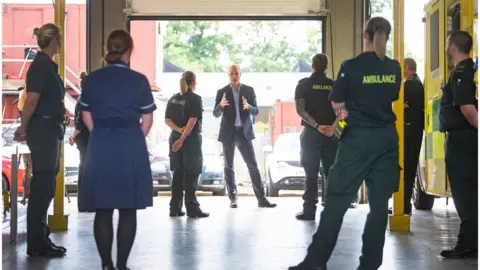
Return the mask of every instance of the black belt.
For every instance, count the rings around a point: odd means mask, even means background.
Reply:
[[[58,122],[63,122],[65,118],[64,117],[54,116],[42,115],[38,115],[34,114],[33,116],[32,114],[32,119],[39,120],[52,120]]]
[[[243,130],[243,127],[240,127],[234,126],[235,130]]]
[[[95,129],[135,129],[140,128],[140,120],[138,119],[94,119],[94,125]]]

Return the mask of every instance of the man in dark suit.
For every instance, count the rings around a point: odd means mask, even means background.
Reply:
[[[404,133],[405,142],[404,149],[404,155],[405,159],[404,164],[404,213],[408,215],[412,213],[411,199],[416,176],[418,162],[422,144],[424,129],[424,87],[416,72],[416,68],[417,66],[415,60],[411,58],[406,58],[404,61],[405,80],[404,85],[404,124],[405,122]]]
[[[238,208],[237,198],[238,198],[233,165],[234,160],[235,146],[237,146],[248,168],[253,186],[254,192],[258,200],[258,207],[271,208],[276,207],[276,204],[272,204],[266,199],[264,185],[261,178],[256,159],[252,141],[255,138],[251,116],[257,116],[259,111],[256,102],[256,96],[253,88],[244,84],[240,84],[240,79],[241,75],[239,66],[233,65],[229,70],[230,84],[217,91],[213,115],[217,118],[222,116],[218,140],[223,145],[225,178],[231,202],[230,208]]]
[[[412,215],[412,205],[411,203],[413,190],[417,173],[417,168],[422,144],[424,129],[424,87],[416,72],[418,66],[413,58],[405,58],[404,63],[404,74],[405,78],[404,87],[404,164],[404,214],[408,215]],[[389,212],[392,213],[393,209],[389,209]]]

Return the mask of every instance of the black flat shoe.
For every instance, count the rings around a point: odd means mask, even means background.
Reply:
[[[53,247],[60,250],[64,253],[68,252],[67,251],[67,249],[66,248],[62,246],[58,246],[52,243],[51,246],[52,244],[52,248]]]
[[[277,205],[278,204],[270,203],[267,199],[263,199],[258,202],[258,207],[263,208],[275,208]]]
[[[170,212],[170,217],[180,217],[185,216],[185,212],[181,211],[177,211],[175,212]]]
[[[209,217],[209,213],[203,212],[202,210],[198,210],[194,212],[187,213],[187,216],[191,218],[204,218]]]
[[[56,247],[50,246],[46,246],[46,247],[39,249],[27,249],[27,255],[33,257],[48,257],[52,258],[57,257],[62,257],[66,254],[65,253],[63,250],[55,248]]]
[[[64,254],[65,252],[66,254],[67,250],[65,247],[56,245],[51,241],[52,240],[48,238],[47,240],[48,240],[50,246],[54,247],[53,248],[61,250]]]
[[[448,250],[444,250],[439,254],[443,257],[448,259],[471,258],[477,258],[478,256],[478,250],[476,249],[465,249],[456,247]]]
[[[315,212],[312,213],[303,211],[296,215],[296,219],[298,220],[307,221],[314,221],[315,219]]]

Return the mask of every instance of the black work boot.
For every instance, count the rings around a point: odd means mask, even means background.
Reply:
[[[188,211],[187,209],[187,216],[191,218],[204,218],[209,217],[209,213],[204,212],[200,209],[195,209],[197,210]]]
[[[262,199],[258,199],[258,207],[261,208],[274,208],[278,205],[277,204],[269,202],[267,198],[260,198]]]
[[[170,217],[181,217],[185,215],[185,214],[186,213],[181,210],[170,210]]]

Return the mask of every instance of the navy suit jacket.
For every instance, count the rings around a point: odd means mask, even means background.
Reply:
[[[215,106],[212,114],[217,118],[221,116],[221,121],[218,141],[223,142],[229,142],[232,138],[235,129],[236,109],[235,101],[232,90],[230,84],[217,91],[215,102]],[[257,116],[259,112],[257,105],[254,89],[250,86],[244,84],[240,84],[239,95],[240,117],[245,138],[249,141],[256,139],[253,130],[252,116]],[[224,94],[226,94],[226,98],[230,104],[222,109],[219,105]],[[243,109],[243,98],[244,96],[251,108],[248,111]]]

